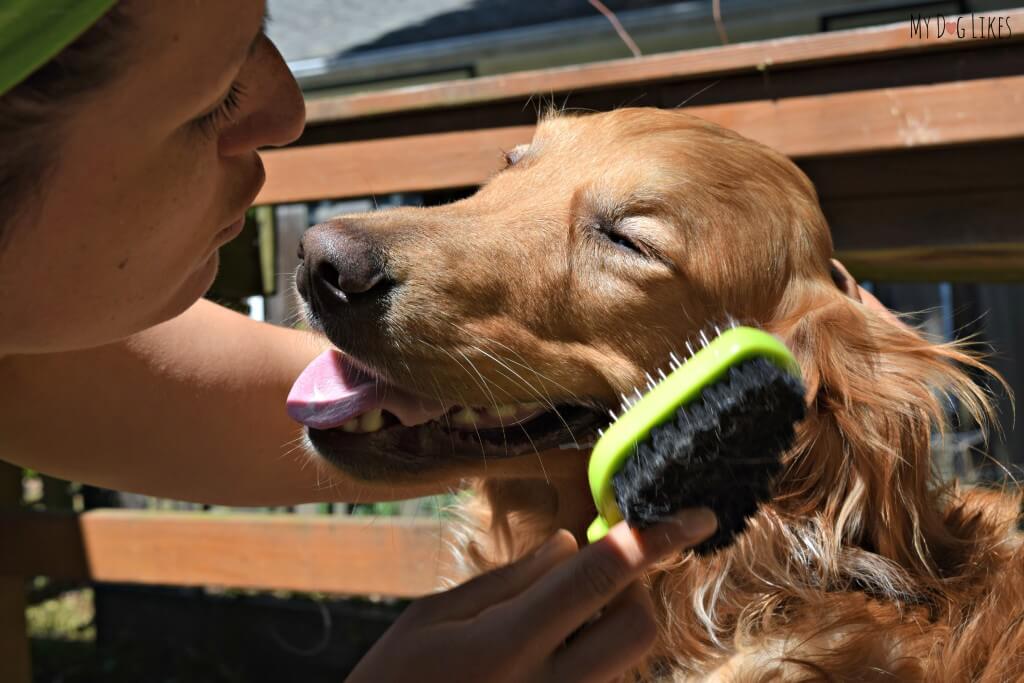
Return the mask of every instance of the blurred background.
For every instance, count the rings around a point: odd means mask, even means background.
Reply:
[[[865,0],[725,0],[717,9],[710,0],[605,0],[603,5],[585,0],[271,0],[269,30],[311,103],[366,93],[715,46],[821,33],[905,21],[910,13],[955,15],[996,11],[1019,4],[990,1],[900,2]],[[338,681],[405,605],[402,601],[339,598],[327,595],[121,585],[86,586],[36,579],[32,586],[29,617],[36,681]],[[284,204],[253,210],[244,236],[224,249],[221,272],[209,297],[271,324],[296,324],[297,305],[290,287],[298,240],[308,227],[336,215],[406,205],[434,205],[469,195],[473,187]],[[889,307],[910,313],[934,335],[947,339],[970,336],[993,347],[991,363],[1020,395],[1024,392],[1024,368],[1019,361],[1024,343],[1024,276],[1000,281],[903,281],[877,278],[864,283]],[[962,419],[952,437],[936,443],[936,466],[945,474],[971,482],[1001,484],[1024,466],[1024,430],[1014,428],[1009,400],[1000,393],[1002,431],[987,446],[971,421]],[[25,472],[25,504],[35,509],[79,511],[104,507],[171,510],[212,508],[98,489]],[[325,504],[254,510],[247,513],[384,517],[398,515],[445,520],[451,497],[375,505]],[[528,122],[537,113],[530,107],[509,123]],[[697,102],[711,103],[726,97],[713,91]],[[412,126],[401,133],[412,135],[422,132]]]

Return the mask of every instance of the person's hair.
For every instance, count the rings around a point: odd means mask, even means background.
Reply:
[[[56,56],[11,90],[0,96],[0,149],[4,150],[0,162],[0,252],[9,238],[10,227],[15,218],[30,210],[33,199],[38,199],[48,171],[58,157],[62,134],[61,124],[85,94],[110,82],[120,73],[130,32],[126,28],[130,22],[126,0],[121,0],[95,24]]]

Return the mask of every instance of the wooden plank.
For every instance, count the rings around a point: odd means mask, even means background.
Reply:
[[[838,250],[836,255],[857,280],[874,280],[886,282],[936,281],[982,283],[987,282],[1024,282],[1024,244],[1018,243],[957,246],[921,247],[861,250]]]
[[[837,254],[857,278],[890,281],[964,281],[969,282],[1024,281],[1024,221],[1020,218],[1024,200],[1024,178],[1017,177],[1018,187],[980,191],[855,197],[823,200],[823,208],[830,225]]]
[[[8,683],[28,683],[32,681],[30,649],[25,618],[26,600],[25,580],[20,577],[0,577],[0,679]]]
[[[307,102],[307,120],[313,124],[399,112],[463,106],[498,100],[653,82],[755,72],[764,73],[805,64],[872,58],[910,53],[927,53],[976,45],[1020,41],[1024,31],[1014,31],[1011,37],[993,38],[966,35],[962,40],[950,31],[941,38],[922,39],[911,36],[908,21],[884,26],[735,44],[726,46],[691,50],[567,67],[547,69],[332,98],[312,99]],[[1002,12],[1013,24],[1024,25],[1024,8]]]
[[[395,192],[431,190],[478,185],[501,167],[503,151],[530,140],[534,126],[477,131],[292,148],[262,152],[267,172],[267,182],[256,201],[260,204],[273,204],[312,200],[362,197]]]
[[[558,93],[539,93],[535,96],[485,101],[469,105],[383,113],[376,116],[315,123],[308,126],[294,146],[342,142],[536,124],[538,112],[552,106],[563,107],[573,111],[606,111],[627,106],[649,106],[673,108],[686,104],[694,106],[811,96],[1013,76],[1024,74],[1024,40],[980,43],[964,48],[934,51],[920,51],[856,60],[813,62],[789,68],[662,81],[651,81]]]
[[[796,158],[868,152],[1024,138],[1024,76],[1009,77],[880,90],[686,108],[687,112],[712,120]],[[533,126],[513,127],[281,149],[264,152],[268,181],[256,202],[264,204],[363,196],[395,192],[422,191],[479,185],[501,167],[501,151],[530,140]]]
[[[798,98],[690,108],[685,110],[743,134],[795,158],[1010,139],[1024,137],[1024,76],[1009,77]]]
[[[919,147],[873,154],[860,154],[799,159],[798,165],[813,180],[820,199],[824,202],[833,199],[855,199],[893,195],[943,195],[954,193],[1012,190],[1024,195],[1024,175],[1020,171],[1024,166],[1024,139],[976,144],[935,147]],[[930,198],[918,198],[923,204]]]
[[[30,683],[32,679],[31,654],[26,621],[26,576],[0,576],[0,680],[11,683]],[[0,515],[5,510],[16,510],[22,501],[22,468],[0,461]],[[0,564],[8,564],[21,550],[20,546],[0,541]]]
[[[6,516],[0,525],[0,542],[6,548],[18,550],[5,558],[0,574],[10,576],[46,575],[56,578],[125,583],[196,586],[213,585],[246,588],[410,597],[435,591],[455,572],[440,521],[418,520],[267,515],[210,516],[199,513],[153,513],[118,510],[96,510],[76,516],[29,513]]]

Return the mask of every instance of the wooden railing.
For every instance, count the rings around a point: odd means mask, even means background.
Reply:
[[[0,576],[45,576],[64,580],[197,586],[208,586],[400,597],[413,597],[433,592],[455,573],[449,543],[440,520],[290,515],[224,514],[97,510],[81,514],[7,513],[0,528],[0,547],[9,549],[0,566]]]
[[[858,277],[898,279],[1024,280],[1024,172],[1024,28],[1008,39],[916,39],[905,24],[752,43],[308,102],[308,130],[295,146],[264,153],[269,179],[258,201],[264,204],[477,186],[498,169],[502,151],[531,138],[537,99],[581,109],[608,109],[624,105],[676,107],[725,125],[793,156],[815,183],[841,256]],[[265,517],[224,517],[107,511],[68,516],[6,512],[0,516],[0,679],[20,683],[29,680],[24,622],[24,578],[40,574],[78,580],[244,587],[410,596],[433,590],[451,568],[443,530],[435,522]],[[1012,25],[1024,27],[1024,9],[1009,13]]]

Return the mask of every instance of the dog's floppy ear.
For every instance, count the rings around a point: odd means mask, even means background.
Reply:
[[[946,344],[930,342],[888,312],[862,302],[828,280],[820,278],[791,287],[791,299],[784,302],[772,330],[786,341],[801,365],[807,390],[808,416],[799,429],[797,445],[787,456],[787,468],[780,480],[779,510],[801,516],[817,516],[831,528],[835,553],[848,544],[876,552],[924,576],[939,574],[934,557],[947,555],[960,543],[946,528],[931,465],[931,431],[943,428],[947,398],[954,398],[983,425],[992,414],[988,394],[965,373],[964,366],[992,373],[979,359],[957,343]]]
[[[863,290],[858,285],[856,281],[841,262],[834,258],[829,260],[830,268],[830,276],[837,287],[849,297],[859,302],[862,302],[861,293]]]

